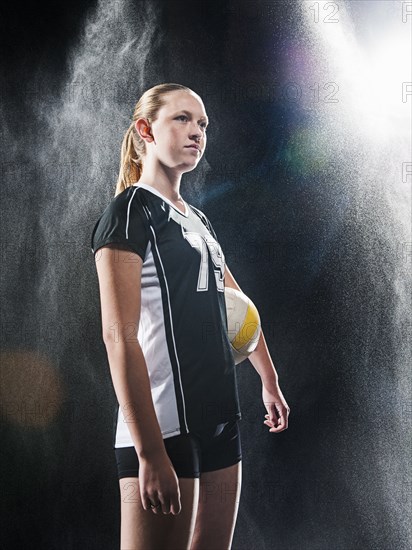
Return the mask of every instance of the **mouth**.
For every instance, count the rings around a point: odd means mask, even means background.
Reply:
[[[184,146],[187,148],[192,148],[198,150],[200,153],[200,146],[193,144],[195,145]]]

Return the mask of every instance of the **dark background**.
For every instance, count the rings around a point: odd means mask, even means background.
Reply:
[[[310,2],[180,2],[90,2],[10,4],[1,7],[1,280],[1,513],[0,548],[107,549],[118,548],[120,512],[119,491],[111,439],[115,397],[101,333],[98,282],[89,242],[93,225],[115,192],[121,141],[138,98],[147,88],[165,81],[187,85],[202,96],[210,121],[207,150],[197,170],[183,176],[181,190],[184,199],[205,211],[215,228],[232,274],[259,309],[264,332],[283,392],[291,410],[288,430],[272,435],[265,426],[260,379],[248,360],[237,367],[242,411],[243,485],[233,549],[382,550],[411,548],[411,473],[410,269],[410,179],[403,182],[401,167],[408,159],[405,135],[399,132],[379,141],[355,113],[350,79],[342,69],[342,52],[322,42],[317,33],[324,20],[311,24]],[[331,2],[339,8],[334,32],[350,33],[360,47],[399,22],[401,2]]]

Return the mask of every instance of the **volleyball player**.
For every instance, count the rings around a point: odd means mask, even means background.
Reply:
[[[146,91],[135,106],[132,122],[123,140],[119,176],[114,197],[94,226],[91,240],[99,281],[103,336],[117,400],[113,429],[113,445],[117,462],[121,501],[121,549],[157,550],[178,549],[230,549],[237,516],[241,486],[241,446],[238,422],[241,418],[234,360],[228,339],[224,286],[240,289],[225,263],[225,257],[209,219],[202,211],[185,201],[180,193],[181,175],[195,168],[204,154],[208,119],[201,98],[189,88],[178,84],[161,84]],[[279,387],[277,373],[270,358],[262,330],[257,347],[249,359],[262,378],[262,396],[267,411],[265,423],[273,433],[287,429],[289,408]]]

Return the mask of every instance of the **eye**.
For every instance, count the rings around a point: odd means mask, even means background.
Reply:
[[[182,119],[189,120],[187,116],[185,115],[180,115],[176,117],[176,121],[178,119]],[[199,125],[205,130],[206,130],[208,125],[206,122],[203,122]]]

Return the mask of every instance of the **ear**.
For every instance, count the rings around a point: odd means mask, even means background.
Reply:
[[[136,130],[141,138],[146,141],[153,141],[154,139],[152,133],[151,128],[147,120],[143,118],[138,118],[140,119],[137,119],[134,125]]]

